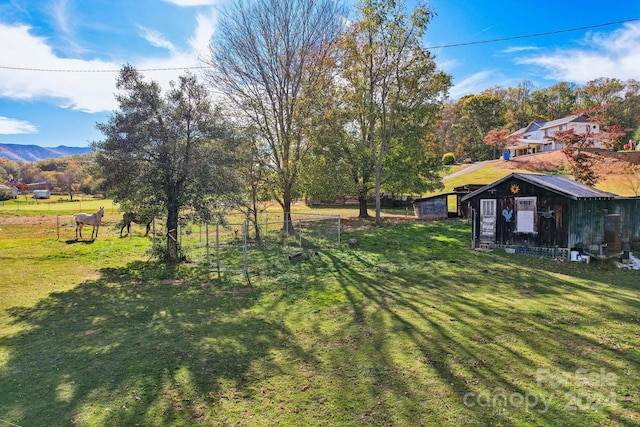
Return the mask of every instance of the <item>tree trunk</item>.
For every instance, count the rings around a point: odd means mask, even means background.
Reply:
[[[178,262],[178,213],[179,209],[177,200],[177,196],[174,191],[169,191],[167,203],[167,219],[166,223],[167,233],[167,251],[166,253],[167,261],[174,262]]]
[[[251,190],[252,206],[252,211],[251,213],[253,218],[252,221],[254,226],[255,234],[255,241],[258,242],[261,240],[260,229],[258,221],[259,220],[258,215],[258,205],[257,186],[252,184]]]
[[[369,218],[370,216],[368,212],[367,200],[366,195],[359,195],[358,197],[359,209],[359,218]]]
[[[293,232],[293,226],[291,218],[291,201],[292,200],[288,199],[283,201],[281,205],[283,210],[283,225],[282,232],[289,233]]]
[[[381,196],[380,192],[381,188],[381,160],[379,160],[376,165],[375,170],[375,197],[376,219],[376,225],[382,225],[381,214]]]
[[[255,235],[255,241],[260,243],[261,239],[260,226],[259,227],[257,211],[254,211],[253,214],[254,217],[252,221],[253,223]]]

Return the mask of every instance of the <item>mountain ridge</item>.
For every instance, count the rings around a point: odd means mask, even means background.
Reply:
[[[15,161],[33,162],[46,159],[63,157],[90,153],[91,149],[88,147],[71,147],[62,145],[57,147],[44,147],[36,145],[28,145],[5,143],[0,143],[0,158],[4,158]]]

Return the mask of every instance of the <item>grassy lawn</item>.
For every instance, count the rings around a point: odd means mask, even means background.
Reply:
[[[356,247],[345,244],[306,254],[300,262],[290,262],[282,252],[272,247],[251,249],[251,287],[234,274],[219,281],[197,263],[170,268],[148,260],[149,241],[138,227],[133,237],[119,239],[115,228],[108,225],[94,243],[75,243],[49,235],[32,238],[36,224],[15,224],[23,230],[0,234],[3,279],[0,283],[0,421],[20,426],[315,425],[429,425],[455,426],[604,425],[631,426],[640,424],[640,319],[639,274],[594,264],[581,264],[470,250],[470,225],[464,222],[419,223],[398,219],[378,228],[367,222],[344,220],[344,239],[357,238]],[[106,218],[115,224],[116,212]]]

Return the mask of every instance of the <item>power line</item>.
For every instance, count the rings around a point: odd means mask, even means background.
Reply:
[[[564,33],[573,32],[610,26],[633,22],[640,21],[640,18],[632,18],[630,19],[606,23],[561,30],[502,38],[453,44],[434,46],[429,46],[428,49],[440,49],[493,43],[546,36]],[[26,67],[6,66],[0,65],[0,69],[23,71],[44,72],[75,73],[116,73],[121,70],[109,69],[54,69]],[[191,70],[209,69],[213,67],[207,66],[188,66],[186,67],[177,67],[155,68],[138,69],[138,71],[143,72],[170,71]]]
[[[119,69],[56,69],[40,68],[22,67],[4,66],[0,65],[0,69],[24,71],[47,72],[74,73],[116,73],[122,71]],[[210,68],[212,67],[198,66],[188,66],[186,67],[177,67],[155,68],[138,69],[138,71],[144,72],[167,71],[189,70]]]
[[[558,30],[527,35],[515,36],[503,38],[480,41],[469,42],[454,44],[435,46],[430,46],[429,49],[437,49],[457,47],[493,43],[521,39],[538,37],[551,35],[585,30],[627,23],[640,20],[640,18],[632,18],[632,19],[593,25],[580,27],[569,29]]]

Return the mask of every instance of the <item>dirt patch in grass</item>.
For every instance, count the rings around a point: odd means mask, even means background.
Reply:
[[[528,156],[524,156],[516,157],[502,164],[502,167],[506,169],[527,170],[543,172],[557,172],[561,163],[567,164],[568,162],[566,155],[560,151],[555,151],[553,152],[545,153]]]
[[[536,171],[542,173],[553,173],[557,172],[563,163],[566,169],[569,162],[565,154],[561,151],[554,151],[552,152],[544,153],[528,156],[521,156],[502,163],[502,167],[506,169],[525,170]],[[614,156],[615,153],[600,153],[600,159],[594,167],[594,171],[600,176],[615,175],[623,175],[631,163]]]
[[[341,227],[343,232],[352,232],[366,229],[376,225],[375,222],[375,216],[365,219],[356,217],[350,218],[345,218],[341,219]],[[412,211],[410,216],[402,215],[390,216],[392,215],[386,215],[382,218],[383,224],[403,224],[415,222],[415,218]]]
[[[0,225],[14,225],[18,224],[25,225],[51,224],[56,224],[56,217],[41,215],[39,216],[20,216],[4,217],[0,217]]]

